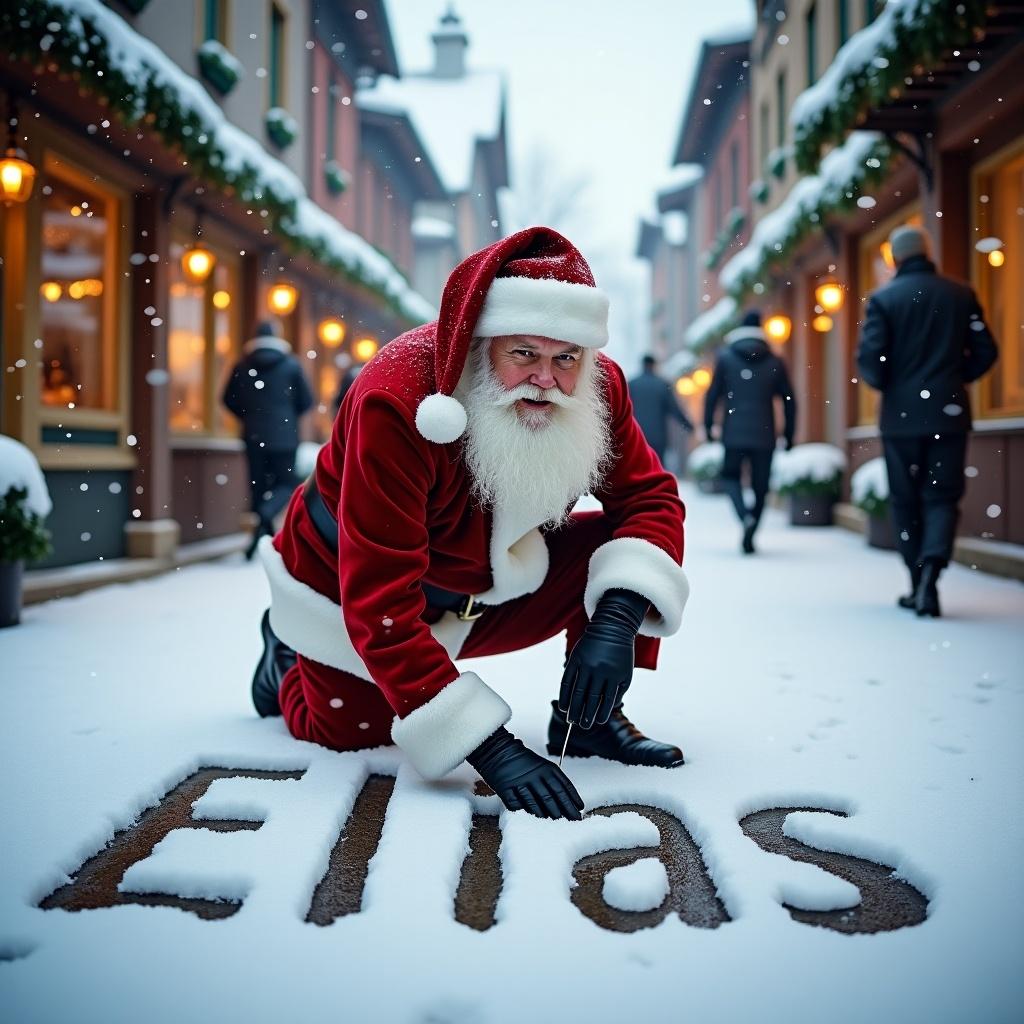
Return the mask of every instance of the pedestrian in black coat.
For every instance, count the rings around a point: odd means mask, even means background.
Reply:
[[[648,444],[663,464],[668,441],[667,425],[670,420],[677,422],[688,432],[693,431],[693,424],[681,409],[670,384],[656,373],[656,359],[651,355],[645,355],[642,360],[642,373],[628,381],[628,388],[635,418]]]
[[[951,557],[964,483],[963,473],[967,435],[972,425],[967,384],[981,377],[997,361],[997,345],[986,325],[977,299],[970,287],[939,275],[927,255],[925,235],[915,227],[898,227],[889,238],[897,268],[896,276],[869,297],[856,355],[861,378],[881,392],[880,428],[890,487],[890,499],[899,550],[911,574],[912,594],[899,599],[900,606],[916,609],[918,615],[940,615],[936,581]]]
[[[280,338],[275,322],[266,321],[259,324],[254,338],[246,344],[243,356],[234,368],[226,385],[222,400],[226,408],[241,421],[248,462],[252,507],[258,518],[258,524],[246,553],[246,558],[251,559],[261,536],[273,534],[273,518],[284,508],[295,486],[294,464],[299,438],[299,418],[313,406],[313,396],[301,365],[288,343]]]
[[[782,401],[784,416],[784,435],[787,449],[792,447],[796,422],[796,401],[785,364],[768,346],[758,311],[749,311],[740,326],[726,335],[727,347],[720,352],[705,400],[705,430],[709,441],[716,438],[714,424],[718,404],[724,404],[721,433],[724,455],[720,478],[743,526],[742,551],[747,554],[754,553],[753,538],[761,518],[769,485],[772,459],[778,437],[774,404],[776,397]],[[748,468],[754,499],[753,506],[746,506],[741,479],[744,463]]]

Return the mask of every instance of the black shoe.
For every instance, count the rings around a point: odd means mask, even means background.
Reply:
[[[565,752],[567,756],[582,757],[596,756],[628,765],[640,765],[670,768],[684,764],[684,753],[676,746],[647,738],[625,716],[620,706],[614,710],[606,725],[596,725],[587,731],[574,726]],[[561,754],[568,726],[565,714],[558,709],[557,702],[553,701],[551,718],[548,730],[547,752],[556,756]]]
[[[935,562],[926,562],[923,567],[919,583],[915,595],[915,609],[918,617],[941,617],[937,588],[937,581],[942,568]]]
[[[273,632],[270,625],[268,608],[263,615],[261,622],[261,631],[264,642],[264,651],[253,676],[251,692],[254,706],[261,717],[281,716],[278,694],[283,676],[296,663],[297,657],[296,652],[282,642]]]
[[[755,554],[755,549],[753,539],[757,525],[756,521],[748,518],[745,522],[742,540],[742,550],[744,554]]]
[[[916,595],[920,582],[922,570],[920,566],[916,566],[910,569],[911,582],[910,593],[899,597],[897,603],[899,607],[906,609],[912,610],[916,609]]]

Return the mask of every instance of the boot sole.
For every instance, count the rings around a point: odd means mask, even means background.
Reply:
[[[591,752],[575,752],[570,748],[565,751],[565,757],[586,758],[596,757],[600,759],[607,760],[611,763],[621,764],[633,767],[651,767],[669,769],[685,765],[685,759],[667,764],[654,764],[647,762],[640,762],[622,761]],[[554,747],[548,743],[546,749],[549,754],[558,757],[561,753],[561,747]]]

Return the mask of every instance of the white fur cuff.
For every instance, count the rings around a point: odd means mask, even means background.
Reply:
[[[615,538],[597,548],[590,560],[584,603],[588,616],[592,616],[601,597],[610,589],[629,590],[651,600],[652,607],[638,631],[643,635],[659,637],[671,636],[678,630],[689,593],[689,584],[681,566],[664,550],[642,538]]]
[[[536,335],[589,348],[601,348],[608,343],[608,317],[609,301],[606,295],[594,287],[551,279],[509,278],[494,278],[489,288],[484,305],[474,330],[474,335],[488,337],[516,334]]]
[[[505,701],[473,672],[464,672],[445,687],[432,699],[402,719],[395,718],[392,728],[392,739],[402,749],[418,772],[426,779],[439,779],[457,766],[478,746],[511,718],[511,710]]]

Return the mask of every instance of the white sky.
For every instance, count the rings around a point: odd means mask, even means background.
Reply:
[[[635,280],[635,273],[627,264],[635,249],[638,217],[653,208],[653,193],[667,173],[701,40],[708,37],[731,36],[754,26],[754,2],[745,0],[633,0],[629,5],[605,0],[456,0],[455,8],[470,35],[469,66],[505,70],[508,92],[508,136],[513,168],[526,162],[535,148],[544,147],[556,171],[568,178],[586,175],[590,237],[576,240],[607,277]],[[432,65],[434,51],[429,38],[448,0],[385,0],[402,71],[422,70]],[[615,288],[620,282],[603,280],[596,266],[599,286]],[[646,344],[643,337],[634,337],[634,344]]]

